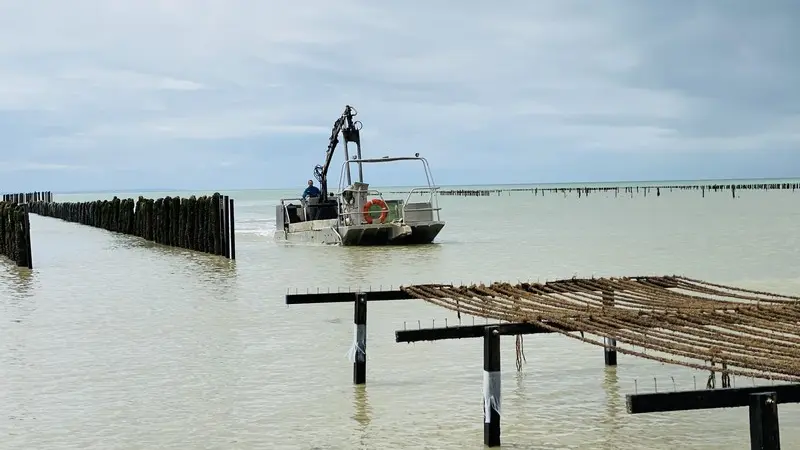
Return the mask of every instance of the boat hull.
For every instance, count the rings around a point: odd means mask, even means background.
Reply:
[[[287,230],[276,230],[274,239],[282,241],[312,243],[348,246],[365,246],[420,245],[432,243],[446,224],[441,221],[433,221],[408,224],[377,224],[346,226],[338,227],[334,221],[321,220],[302,223],[303,227],[294,227],[302,224],[290,224]]]

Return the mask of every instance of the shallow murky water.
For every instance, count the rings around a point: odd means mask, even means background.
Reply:
[[[447,225],[436,246],[364,249],[279,245],[272,241],[275,200],[294,194],[271,191],[228,192],[237,202],[237,262],[151,245],[134,238],[32,215],[34,271],[31,275],[0,262],[0,448],[17,449],[253,449],[260,448],[303,449],[447,449],[482,448],[482,344],[480,339],[413,344],[394,343],[395,329],[458,322],[456,316],[426,303],[410,301],[370,303],[367,387],[351,386],[352,366],[345,356],[352,342],[352,305],[284,305],[286,288],[328,288],[438,282],[539,279],[597,275],[676,274],[787,293],[800,293],[798,192],[739,192],[736,200],[729,193],[665,192],[659,197],[530,195],[472,198],[441,198]],[[503,338],[503,440],[505,448],[656,449],[716,449],[748,447],[747,408],[633,416],[626,414],[624,394],[654,390],[654,376],[660,389],[689,389],[704,383],[707,374],[619,355],[619,367],[604,369],[602,350],[561,336],[542,335],[525,337],[527,363],[520,374],[515,371],[514,338]],[[800,448],[800,409],[795,405],[780,405],[783,448]],[[100,198],[95,194],[56,197],[62,201]]]

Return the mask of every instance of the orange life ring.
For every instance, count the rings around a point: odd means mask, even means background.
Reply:
[[[363,209],[363,216],[365,221],[369,224],[373,224],[373,218],[371,214],[370,208],[375,205],[380,206],[381,208],[381,213],[378,219],[380,224],[384,223],[388,215],[389,209],[385,202],[381,199],[375,198],[365,203]]]

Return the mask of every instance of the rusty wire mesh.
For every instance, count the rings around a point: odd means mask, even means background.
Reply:
[[[728,374],[788,381],[800,381],[800,297],[772,293],[727,286],[681,276],[664,277],[632,277],[562,280],[546,283],[499,283],[464,286],[440,285],[417,285],[400,288],[412,296],[459,313],[504,321],[535,323],[548,330],[591,344],[606,347],[603,337],[616,338],[618,352],[667,363],[703,370],[715,370]]]

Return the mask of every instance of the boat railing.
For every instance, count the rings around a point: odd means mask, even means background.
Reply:
[[[340,225],[344,225],[344,219],[349,218],[351,219],[356,216],[362,215],[365,213],[360,210],[349,212],[344,211],[344,205],[349,205],[350,203],[346,202],[344,198],[346,192],[351,192],[354,196],[357,194],[363,194],[366,196],[376,197],[385,203],[387,201],[383,198],[383,194],[379,191],[375,189],[354,189],[346,188],[341,191],[338,196],[342,200],[338,202],[339,221]]]
[[[429,192],[429,197],[428,202],[431,206],[428,208],[411,208],[410,211],[431,211],[432,215],[435,215],[435,221],[440,221],[440,213],[441,209],[438,204],[438,193],[439,187],[431,186],[425,187],[418,187],[410,189],[402,207],[402,216],[404,223],[406,218],[406,210],[414,193],[422,193]]]
[[[399,157],[390,157],[359,159],[355,158],[343,161],[339,181],[339,188],[343,193],[349,190],[354,191],[363,192],[356,189],[343,189],[342,183],[344,180],[345,171],[349,164],[356,164],[360,166],[363,164],[375,164],[396,162],[403,161],[418,161],[422,164],[427,184],[425,187],[416,187],[411,189],[398,212],[402,221],[405,222],[406,218],[406,208],[411,198],[412,194],[419,193],[430,192],[428,204],[432,205],[428,208],[418,208],[416,207],[408,208],[408,211],[431,211],[431,218],[435,217],[435,221],[440,221],[440,213],[441,209],[438,202],[438,193],[439,187],[436,186],[427,159],[416,154],[415,156]],[[355,213],[350,213],[347,215],[362,214],[362,210]],[[381,194],[380,198],[384,200]]]
[[[340,192],[344,188],[343,183],[345,179],[345,173],[350,164],[355,164],[360,167],[364,164],[380,164],[404,161],[418,161],[422,164],[427,183],[429,187],[433,188],[435,185],[429,163],[426,158],[419,156],[404,156],[392,157],[387,156],[379,158],[364,158],[360,159],[356,158],[349,159],[342,162],[339,181],[339,188]],[[349,184],[350,180],[348,175],[347,180]]]
[[[303,199],[301,198],[281,198],[280,201],[282,209],[283,209],[284,217],[287,218],[290,216],[288,210],[288,206],[286,202],[291,202],[296,201],[301,202],[299,206],[303,206]],[[283,220],[287,220],[289,219],[285,219]]]

